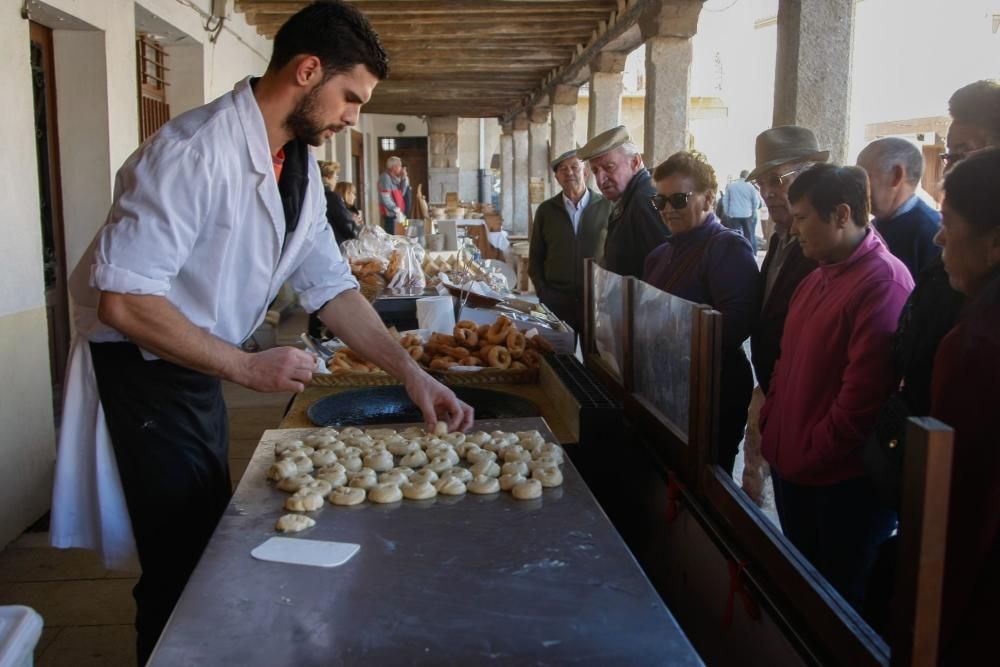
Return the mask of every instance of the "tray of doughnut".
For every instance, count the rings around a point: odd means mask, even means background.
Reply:
[[[514,325],[513,321],[502,315],[492,324],[478,325],[468,320],[460,321],[451,334],[422,331],[407,332],[398,337],[398,342],[419,364],[446,384],[517,384],[537,382],[542,355],[553,352],[551,344],[541,335],[521,332]],[[348,347],[340,347],[327,363],[328,373],[314,373],[312,384],[324,386],[380,386],[400,384],[398,380]]]

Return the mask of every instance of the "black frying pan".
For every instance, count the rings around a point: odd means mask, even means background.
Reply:
[[[416,405],[410,400],[402,386],[389,386],[348,391],[322,398],[311,405],[307,410],[307,416],[315,425],[341,427],[388,423],[400,423],[423,422],[423,417]],[[531,401],[508,393],[478,388],[452,387],[458,398],[473,407],[476,419],[496,419],[541,416],[538,407]]]

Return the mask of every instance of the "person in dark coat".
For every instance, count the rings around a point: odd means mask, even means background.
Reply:
[[[774,366],[780,354],[780,343],[791,297],[802,280],[817,267],[816,262],[804,256],[795,236],[791,232],[792,219],[788,191],[796,176],[814,163],[827,161],[830,152],[820,149],[812,130],[796,126],[781,126],[764,131],[756,139],[756,166],[747,179],[760,190],[776,230],[769,240],[758,284],[759,317],[751,337],[751,357],[757,381],[766,396]]]
[[[921,151],[915,144],[898,137],[886,137],[872,142],[862,150],[856,164],[868,173],[871,191],[871,204],[875,227],[886,242],[891,252],[907,266],[914,280],[941,252],[933,240],[940,226],[940,214],[915,195],[923,172],[923,157]]]
[[[602,265],[607,270],[623,276],[642,277],[647,255],[669,238],[669,232],[650,203],[651,198],[656,192],[651,176],[643,164],[641,153],[630,137],[625,126],[617,126],[594,137],[577,152],[580,159],[588,162],[598,186],[605,198],[612,202]]]
[[[551,166],[563,191],[539,205],[534,217],[531,234],[529,258],[529,274],[540,300],[558,316],[579,334],[583,316],[582,292],[584,259],[589,257],[601,261],[603,254],[610,203],[598,193],[586,187],[586,167],[573,150],[556,157]]]
[[[673,236],[647,256],[643,280],[669,293],[692,302],[709,305],[722,313],[722,349],[718,464],[731,474],[738,448],[743,436],[753,385],[752,371],[742,347],[757,316],[756,293],[759,272],[751,245],[741,232],[725,228],[712,211],[718,186],[714,170],[706,163],[688,152],[678,152],[656,167],[653,173],[657,193],[652,202]]]

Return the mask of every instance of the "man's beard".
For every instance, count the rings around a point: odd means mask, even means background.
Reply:
[[[335,132],[343,128],[337,125],[325,125],[317,118],[318,94],[322,84],[315,87],[297,104],[295,108],[286,118],[283,124],[286,129],[290,130],[295,138],[315,147],[320,147],[326,142],[323,133],[329,130]]]

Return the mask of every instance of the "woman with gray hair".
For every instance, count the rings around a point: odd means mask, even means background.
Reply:
[[[379,206],[385,229],[389,234],[394,234],[396,220],[405,220],[410,198],[410,186],[406,169],[398,155],[386,159],[386,168],[378,180]]]

